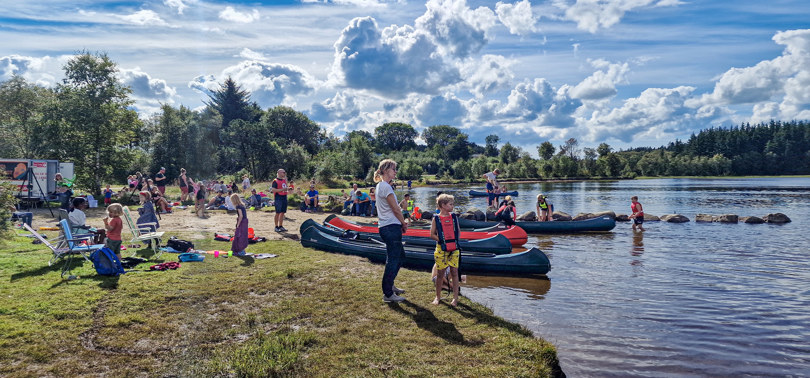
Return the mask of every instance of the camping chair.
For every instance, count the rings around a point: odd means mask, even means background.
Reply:
[[[164,232],[160,231],[152,231],[152,227],[156,227],[156,223],[153,222],[138,224],[134,221],[127,207],[123,207],[124,218],[133,236],[129,243],[145,241],[151,241],[151,245],[154,253],[153,257],[157,258],[162,252],[159,248],[159,244]]]
[[[52,250],[53,254],[48,264],[51,266],[60,259],[64,259],[65,263],[63,266],[61,276],[64,278],[65,273],[70,271],[70,259],[64,258],[70,255],[79,254],[88,261],[90,261],[89,256],[90,253],[103,247],[105,245],[93,245],[81,243],[87,239],[71,239],[72,236],[67,227],[68,234],[63,235],[62,246],[55,246],[46,239],[27,224],[23,224],[23,227],[33,235],[38,240],[47,247]],[[65,227],[67,222],[62,220],[60,223],[64,222]]]

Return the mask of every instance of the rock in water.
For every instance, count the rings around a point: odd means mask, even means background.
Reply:
[[[476,220],[476,218],[475,214],[469,211],[467,211],[459,216],[460,218],[468,220]]]
[[[695,222],[713,222],[715,217],[709,214],[697,214],[695,220]]]
[[[601,212],[598,212],[593,214],[595,219],[606,215],[615,220],[616,219],[616,215],[615,212],[611,211],[605,211]]]
[[[644,221],[660,221],[661,219],[657,216],[651,214],[645,213],[644,216]]]
[[[486,214],[480,210],[475,208],[473,212],[475,216],[475,220],[480,221],[485,221],[486,219]]]
[[[552,219],[556,221],[571,221],[572,217],[568,214],[560,211],[555,211],[552,215]]]
[[[682,223],[689,222],[689,218],[679,214],[669,214],[661,216],[660,220],[672,223]]]
[[[732,214],[726,214],[718,216],[714,220],[714,222],[725,223],[738,223],[739,219],[738,215]]]
[[[580,221],[589,219],[594,218],[594,214],[590,213],[580,213],[573,217],[574,222],[575,221]]]
[[[534,211],[529,211],[517,217],[518,222],[519,221],[536,221],[537,217]]]
[[[791,222],[790,218],[786,215],[782,213],[774,213],[766,215],[763,219],[763,220],[769,223],[778,223],[778,224]]]
[[[761,218],[754,216],[750,216],[748,217],[741,217],[740,220],[741,221],[747,224],[761,224],[766,222]]]
[[[615,221],[619,221],[624,222],[630,221],[629,215],[625,214],[619,214],[615,216]]]

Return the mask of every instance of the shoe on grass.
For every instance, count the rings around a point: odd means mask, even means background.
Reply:
[[[404,289],[397,288],[395,285],[392,290],[393,290],[394,294],[398,295],[403,294],[406,292]]]
[[[385,296],[384,294],[383,301],[383,302],[387,303],[396,302],[401,302],[405,300],[405,298],[400,296],[396,294],[392,294],[391,296]]]

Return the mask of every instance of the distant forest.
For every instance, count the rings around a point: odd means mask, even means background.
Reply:
[[[449,125],[434,125],[417,132],[410,124],[394,122],[368,126],[370,131],[356,130],[339,137],[330,133],[303,113],[282,105],[262,110],[235,81],[229,78],[210,94],[205,107],[198,111],[182,106],[162,105],[159,112],[144,120],[132,108],[131,90],[116,79],[117,65],[104,54],[81,53],[66,63],[64,80],[54,88],[47,88],[15,76],[0,85],[0,158],[56,159],[75,162],[78,187],[97,194],[104,184],[123,184],[127,175],[137,172],[152,173],[166,166],[168,178],[175,179],[183,167],[193,179],[220,179],[240,181],[241,174],[248,174],[255,180],[269,179],[282,166],[294,180],[315,178],[324,185],[341,184],[346,181],[371,182],[376,164],[383,158],[392,158],[399,162],[399,178],[417,180],[427,175],[437,178],[467,181],[480,180],[482,174],[498,167],[507,179],[604,178],[632,178],[640,176],[683,176],[774,175],[810,174],[810,125],[805,121],[780,122],[725,128],[710,128],[693,135],[685,142],[679,140],[659,148],[639,148],[617,151],[604,142],[593,148],[581,148],[578,140],[571,138],[557,146],[548,141],[536,146],[537,158],[509,142],[503,143],[497,134],[487,136],[484,146],[470,141],[462,129]],[[419,136],[426,144],[414,143]]]

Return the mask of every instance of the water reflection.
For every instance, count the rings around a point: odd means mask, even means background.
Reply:
[[[496,288],[506,287],[524,292],[530,299],[544,299],[546,294],[550,291],[551,282],[549,278],[544,276],[530,277],[501,277],[489,276],[467,275],[467,282],[462,285],[479,289]]]
[[[644,264],[640,258],[644,252],[644,231],[637,230],[633,230],[631,253],[632,257],[633,256],[638,258],[631,261],[631,265],[636,266],[641,266]]]

